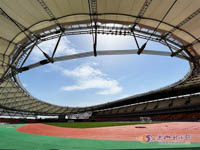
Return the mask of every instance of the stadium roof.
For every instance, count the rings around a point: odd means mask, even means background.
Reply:
[[[198,86],[200,82],[199,69],[200,43],[200,0],[56,0],[18,0],[12,1],[4,0],[0,0],[0,92],[0,104],[2,108],[21,111],[34,112],[38,114],[67,114],[88,111],[132,103],[154,98],[172,96],[179,94],[186,94],[195,92],[199,92]],[[191,71],[186,78],[166,88],[152,92],[105,104],[95,106],[78,108],[79,107],[62,107],[46,103],[35,98],[28,93],[23,87],[17,77],[17,74],[39,66],[58,61],[98,55],[109,55],[130,54],[133,53],[146,53],[158,55],[164,55],[180,57],[189,61],[191,65]],[[24,64],[34,47],[44,41],[55,38],[60,38],[65,35],[77,35],[79,34],[91,34],[93,37],[94,50],[90,52],[56,58],[51,57],[41,50],[46,58],[37,63],[25,67]],[[133,36],[137,43],[137,38],[142,38],[148,41],[136,51],[98,51],[96,48],[98,34],[109,34],[129,36]],[[159,42],[169,47],[169,52],[149,51],[145,50],[145,46],[149,40]],[[56,48],[51,52],[55,54]]]

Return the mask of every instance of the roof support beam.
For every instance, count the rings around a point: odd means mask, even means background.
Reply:
[[[42,105],[41,102],[38,102],[38,103],[31,105],[25,109],[29,109],[27,110],[32,111],[34,112],[35,111],[39,112],[37,110],[38,107]]]
[[[139,22],[141,18],[141,16],[142,18],[148,8],[152,1],[153,0],[146,0],[143,5],[135,21],[135,25],[137,25]]]
[[[29,98],[27,96],[16,96],[16,97],[9,97],[9,98],[6,98],[7,100],[10,100],[15,98],[15,99],[21,99],[24,98],[24,100],[21,100],[21,101],[27,101],[28,99],[25,99],[25,98]],[[3,104],[0,104],[3,105],[4,103],[7,104],[5,101]],[[4,100],[4,99],[0,99],[0,100]],[[12,102],[8,102],[8,103],[12,103]],[[19,102],[17,101],[17,102]],[[13,100],[14,101],[14,100]],[[20,100],[19,100],[20,101]]]
[[[181,47],[181,45],[177,44],[178,40],[174,41],[176,39],[172,38],[167,38],[167,35],[160,35],[155,33],[152,38],[148,37],[152,34],[153,30],[148,29],[147,31],[142,29],[147,29],[145,28],[139,27],[141,28],[135,28],[135,26],[134,26],[130,28],[129,27],[123,28],[115,26],[111,27],[112,26],[98,25],[98,34],[122,35],[133,36],[145,39],[149,39],[152,41],[160,42],[162,44],[167,45],[164,40],[164,43],[163,41],[164,39],[171,43],[171,44],[167,44],[173,49],[177,49],[177,47],[172,46],[175,45],[179,47]],[[71,28],[65,28],[65,34],[68,35],[86,34],[91,34],[91,31],[87,30],[91,28],[91,25],[85,24],[85,26],[79,27],[80,26]],[[44,36],[46,36],[49,38],[43,39],[41,40],[44,41],[51,39],[54,39],[58,37],[57,35],[50,36],[49,34],[48,34]],[[75,30],[79,30],[77,32],[73,31]],[[94,24],[92,28],[96,28],[94,26]],[[139,46],[138,44],[138,48],[139,50]],[[142,33],[140,34],[142,35],[138,34],[139,33]],[[58,34],[56,33],[55,33],[53,34]],[[171,45],[172,43],[174,45]],[[115,31],[117,30],[118,32]],[[136,32],[137,32],[137,34],[135,33]],[[144,34],[146,35],[143,35]]]
[[[37,109],[39,110],[36,111],[41,112],[39,111],[43,112],[47,112],[45,111],[48,110],[50,107],[52,109],[56,106],[52,105],[53,106],[47,105],[45,105],[43,106]]]
[[[200,14],[200,8],[199,8],[190,15],[182,21],[172,29],[166,34],[168,34],[174,32],[174,31],[182,26],[191,20],[196,16],[199,14]]]
[[[95,58],[97,55],[97,22],[95,22],[95,33],[94,46],[93,44],[94,50],[94,54]]]
[[[56,51],[61,39],[63,33],[61,33],[59,37],[53,52],[52,55],[52,60],[54,56]]]
[[[138,50],[137,54],[140,55],[143,51],[146,46],[147,42],[143,44],[141,48],[140,48],[134,32],[135,28],[135,27],[139,22],[145,13],[152,1],[153,0],[146,0],[143,5],[143,6],[140,11],[137,18],[136,18],[133,28],[131,29],[131,33],[132,32],[137,46]]]
[[[91,28],[92,33],[90,34],[92,34],[93,42],[93,47],[94,55],[96,58],[97,54],[97,19],[98,21],[97,12],[97,1],[95,0],[88,0],[88,4],[90,16]],[[94,30],[95,30],[93,33],[93,22],[94,24]],[[93,34],[94,32],[94,36]]]
[[[53,113],[52,111],[53,114],[57,114],[57,112],[64,109],[64,110],[68,108],[66,107],[67,108],[62,107],[59,107],[55,108],[53,111],[52,109]],[[47,109],[46,112],[47,112],[51,109]]]
[[[22,29],[21,25],[12,18],[1,8],[0,9],[0,10],[6,17],[10,19],[10,21],[11,21],[20,29],[22,33],[24,33],[25,36],[32,42],[34,42],[25,31],[25,30]],[[3,79],[4,77],[13,66],[14,63],[17,58],[18,57],[14,57],[14,59],[13,59],[11,64],[10,65],[7,69],[2,76],[1,80],[5,80]],[[48,61],[52,61],[50,60],[49,59],[48,54],[47,54],[38,46],[37,45],[36,43],[36,45],[40,51],[41,51],[48,60]],[[23,50],[23,47],[22,48]]]
[[[0,39],[5,41],[9,43],[11,43],[15,45],[18,45],[12,41],[9,40],[5,38],[0,36]]]
[[[37,43],[37,40],[32,46],[32,47],[29,51],[22,63],[20,67],[21,68],[24,64],[30,55],[32,51]]]
[[[134,32],[135,28],[136,25],[134,25],[131,29],[131,33],[132,31],[133,35],[136,45],[139,51],[140,48],[136,37],[136,36]]]
[[[25,103],[16,105],[13,107],[16,109],[20,109],[25,106],[29,105],[30,107],[30,105],[38,103],[38,101],[34,101],[34,102]]]
[[[172,4],[165,14],[160,21],[156,27],[155,29],[154,27],[154,29],[150,36],[140,49],[138,50],[138,54],[142,53],[142,52],[146,46],[152,35],[153,37],[154,34],[162,23],[163,23],[164,20],[167,16],[176,3],[177,1],[178,0],[174,0],[173,4]]]
[[[76,54],[72,55],[69,55],[57,57],[54,58],[54,62],[61,61],[71,60],[74,59],[88,57],[93,56],[93,52],[85,52],[83,53]],[[120,55],[133,54],[137,54],[138,52],[138,50],[134,50],[135,49],[131,50],[110,50],[98,51],[98,55]],[[42,61],[29,65],[26,66],[18,69],[16,73],[16,74],[32,69],[49,63],[49,61],[47,60],[42,60]],[[142,54],[153,55],[170,56],[172,54],[169,52],[158,51],[150,50],[144,50]],[[175,56],[178,58],[185,59],[187,58],[177,55]],[[9,79],[10,76],[12,76],[12,74],[8,74],[8,78],[7,76],[6,79]]]
[[[147,42],[146,42],[138,49],[137,54],[139,55],[143,52],[146,46]]]
[[[9,94],[14,94],[18,93],[21,94],[21,91],[16,91],[14,92],[4,92],[0,93],[3,95],[1,96]],[[3,97],[0,98],[1,100],[2,98]]]
[[[177,55],[183,51],[183,50],[187,50],[188,47],[192,45],[191,44],[187,44],[189,45],[184,46],[175,52],[172,53],[171,56],[172,57]]]
[[[0,14],[12,22],[14,21],[17,25],[18,26],[24,31],[28,31],[29,33],[35,35],[33,36],[38,36],[33,33],[23,25],[15,20],[9,16],[8,16],[7,12],[6,14],[4,10],[0,8]],[[11,43],[13,43],[12,40]]]
[[[65,114],[63,113],[69,109],[67,108],[65,108],[63,107],[59,109],[56,111],[57,114]],[[48,109],[47,112],[49,111]],[[56,112],[54,112],[54,113],[55,113]]]
[[[55,24],[60,28],[60,30],[64,29],[62,27],[52,12],[43,0],[37,0],[41,6],[49,16],[53,21],[54,19]]]
[[[12,104],[16,105],[16,104],[20,103],[18,104],[24,104],[24,103],[29,101],[29,102],[31,101],[27,98],[27,99],[20,100],[20,98],[22,97],[16,97],[16,98],[15,102],[14,100],[10,102],[5,103],[5,106]],[[23,96],[23,98],[26,98],[26,97]],[[18,98],[19,100],[17,100]],[[12,97],[12,99],[13,99],[13,98]]]

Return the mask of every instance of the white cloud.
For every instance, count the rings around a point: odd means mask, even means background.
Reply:
[[[65,37],[62,37],[60,42],[57,48],[55,55],[56,56],[66,55],[75,54],[77,53],[77,50],[71,46],[71,42]],[[58,39],[53,39],[48,41],[47,41],[40,44],[38,46],[45,52],[50,56],[51,56],[53,52]],[[40,50],[36,47],[35,47],[32,52],[31,57],[32,60],[38,61],[45,58]]]
[[[97,64],[85,64],[80,66],[79,66],[72,70],[64,69],[63,72],[66,76],[74,78],[76,83],[75,85],[67,86],[62,87],[61,90],[66,91],[82,90],[93,89],[99,89],[96,94],[104,95],[115,94],[121,92],[122,88],[123,87],[120,87],[117,81],[118,80],[113,80],[107,77],[107,75],[101,72],[102,71],[98,69],[93,67],[93,66],[97,66]]]
[[[87,78],[85,79],[99,76],[103,76],[104,75],[100,70],[96,69],[95,70],[92,66],[88,65],[82,65],[84,66],[80,66],[76,68],[73,70],[67,70],[67,69],[63,71],[64,74],[68,76],[78,77],[83,78]]]

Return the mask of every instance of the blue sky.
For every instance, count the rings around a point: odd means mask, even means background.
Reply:
[[[186,61],[173,57],[142,55],[123,55],[121,56],[102,56],[83,58],[74,60],[59,62],[43,66],[30,70],[19,75],[21,81],[25,88],[35,97],[50,103],[65,106],[88,106],[107,102],[134,95],[156,89],[173,83],[184,77],[184,76],[189,70],[189,65]],[[71,36],[63,37],[61,41],[55,56],[60,56],[74,54],[93,50],[92,49],[92,35],[80,35],[76,36]],[[98,37],[98,50],[113,50],[136,49],[136,46],[133,37],[100,35]],[[40,51],[36,47],[25,65],[42,60],[44,57]],[[57,40],[57,39],[42,43],[39,46],[46,52],[51,55]],[[152,42],[148,42],[146,49],[150,50],[169,51],[168,48],[158,43]],[[140,46],[146,41],[145,40],[139,39]]]

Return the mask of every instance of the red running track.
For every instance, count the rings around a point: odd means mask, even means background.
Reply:
[[[136,125],[118,126],[112,127],[90,128],[83,129],[77,128],[65,128],[42,124],[39,123],[35,124],[28,124],[22,127],[17,129],[17,131],[25,133],[33,134],[37,135],[50,136],[61,137],[74,138],[91,139],[110,140],[131,141],[138,141],[144,140],[142,138],[146,135],[156,136],[163,135],[161,136],[167,135],[171,136],[190,135],[191,137],[190,141],[188,142],[200,142],[200,123],[198,122],[173,122],[169,123],[150,124],[146,125]],[[135,128],[137,127],[146,127],[144,128]]]

